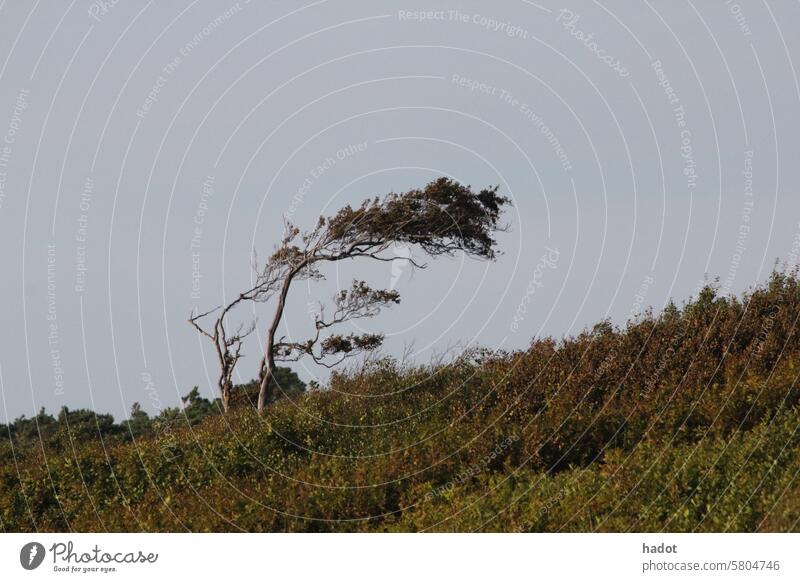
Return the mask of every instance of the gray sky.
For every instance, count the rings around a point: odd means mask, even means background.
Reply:
[[[425,272],[380,265],[340,265],[323,284],[299,287],[289,306],[284,333],[300,338],[312,328],[307,303],[325,299],[355,276],[401,291],[403,303],[362,326],[387,333],[386,352],[399,355],[411,343],[419,362],[456,345],[523,348],[536,336],[573,334],[604,317],[621,324],[642,306],[690,297],[706,274],[720,277],[724,290],[738,293],[766,277],[775,260],[796,256],[800,217],[797,56],[800,4],[784,2],[477,2],[322,1],[312,2],[63,2],[0,2],[0,240],[3,250],[0,420],[67,405],[124,414],[135,400],[151,413],[176,402],[196,384],[213,398],[214,360],[186,322],[190,309],[213,307],[249,283],[252,248],[266,256],[279,236],[285,214],[301,227],[351,201],[421,186],[442,174],[479,187],[495,184],[514,200],[499,260],[490,265],[460,258],[436,260]],[[260,340],[253,338],[240,371],[245,380],[255,374]],[[324,375],[311,365],[296,366],[303,379]]]

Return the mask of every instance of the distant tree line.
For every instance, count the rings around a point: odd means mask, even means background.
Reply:
[[[219,398],[210,400],[201,396],[199,389],[196,385],[189,393],[182,397],[182,406],[166,407],[157,414],[152,416],[142,408],[139,402],[134,402],[128,419],[116,423],[112,414],[100,413],[87,409],[70,409],[64,405],[56,415],[47,412],[43,406],[35,416],[29,418],[23,415],[8,424],[0,424],[0,441],[10,441],[19,446],[40,442],[48,445],[65,441],[60,437],[67,436],[75,442],[100,438],[114,442],[120,442],[161,433],[164,427],[176,428],[196,425],[209,416],[220,414],[223,408]],[[293,398],[302,395],[306,390],[306,384],[288,367],[278,367],[275,375],[274,399]],[[234,386],[233,401],[240,406],[254,405],[258,396],[260,381],[255,379],[247,383]]]

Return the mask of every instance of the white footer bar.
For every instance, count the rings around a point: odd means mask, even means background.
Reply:
[[[0,580],[88,579],[121,580],[212,579],[255,575],[267,580],[359,581],[462,580],[664,580],[800,580],[800,534],[379,534],[369,535],[329,534],[5,534],[0,536]]]

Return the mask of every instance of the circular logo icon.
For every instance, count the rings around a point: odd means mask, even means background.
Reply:
[[[20,552],[20,562],[23,568],[27,570],[33,570],[40,566],[45,557],[45,549],[43,545],[37,542],[30,542],[23,546]]]

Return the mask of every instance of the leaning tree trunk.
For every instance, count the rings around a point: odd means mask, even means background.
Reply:
[[[258,410],[259,414],[263,414],[270,399],[271,383],[273,379],[275,370],[274,349],[276,332],[283,314],[289,289],[293,279],[297,272],[304,266],[302,265],[295,268],[287,277],[282,286],[273,320],[266,336],[266,344],[263,361],[263,373],[260,385],[258,403]]]
[[[275,363],[271,353],[271,345],[267,353],[267,355],[259,390],[258,405],[258,410],[259,414],[263,414],[271,397],[271,385],[275,368]]]

